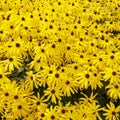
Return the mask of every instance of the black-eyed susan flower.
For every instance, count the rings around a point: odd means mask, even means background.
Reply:
[[[78,81],[74,80],[75,79],[71,77],[67,77],[61,81],[61,87],[62,85],[61,90],[61,91],[64,95],[65,96],[69,96],[67,97],[71,96],[71,95],[76,93],[77,91],[77,85],[78,87],[77,82]]]
[[[110,67],[106,67],[103,72],[100,72],[104,74],[103,77],[104,80],[107,81],[108,81],[109,79],[110,83],[114,83],[119,81],[119,68],[116,66],[112,67],[114,68]]]
[[[96,67],[100,69],[104,69],[105,65],[106,59],[105,60],[106,57],[104,52],[98,52],[98,53],[93,55],[93,63]]]
[[[2,66],[0,68],[0,84],[3,85],[3,83],[9,83],[10,81],[8,77],[6,76],[12,73],[8,72],[6,72],[5,68]]]
[[[98,94],[93,95],[93,91],[90,96],[89,98],[86,94],[82,93],[84,95],[84,99],[83,97],[81,98],[80,99],[80,103],[82,103],[84,105],[89,105],[90,102],[91,104],[94,103],[98,103],[97,99],[96,101],[95,98],[97,95]]]
[[[56,107],[49,106],[51,107],[47,109],[46,108],[45,115],[45,119],[50,120],[60,119],[59,118],[59,114],[56,108]]]
[[[30,106],[28,102],[26,101],[21,101],[23,102],[14,103],[16,104],[11,104],[11,106],[10,106],[12,109],[12,113],[15,119],[16,118],[17,119],[18,118],[22,118],[24,116],[25,117],[28,113],[29,115],[30,110]]]
[[[5,70],[7,70],[11,72],[12,70],[13,72],[15,68],[19,69],[22,65],[22,61],[23,61],[20,57],[14,56],[12,56],[6,59],[7,60],[0,61],[0,64],[5,67]]]
[[[49,85],[56,84],[57,81],[57,83],[61,81],[61,76],[59,71],[57,70],[58,66],[57,66],[53,64],[53,65],[48,66],[50,65],[48,65],[44,66],[40,72],[37,73],[40,75],[42,85],[45,86],[46,84]]]
[[[26,81],[25,80],[26,87],[30,88],[29,87],[32,89],[35,87],[38,88],[40,85],[41,87],[41,84],[40,77],[38,73],[33,73],[33,71],[30,71],[25,74],[27,74]]]
[[[57,110],[58,110],[60,119],[65,119],[66,117],[67,112],[72,110],[70,104],[70,102],[68,102],[64,107],[63,105],[59,100],[58,106],[56,106]]]
[[[61,86],[56,85],[58,86],[52,85],[51,86],[47,86],[49,87],[44,91],[44,95],[48,97],[47,98],[46,100],[49,100],[53,103],[57,103],[57,100],[61,100],[61,96],[63,96],[63,95],[60,89],[61,89]]]
[[[108,52],[106,56],[106,65],[112,67],[115,65],[117,65],[119,63],[120,55],[119,56],[120,53],[118,52],[117,52],[113,53],[115,52],[111,53]]]
[[[100,72],[92,72],[92,78],[89,82],[92,89],[96,89],[97,87],[102,88],[103,84],[102,83],[102,76]]]
[[[76,81],[78,81],[79,87],[81,89],[87,89],[89,86],[89,82],[92,78],[91,73],[89,71],[85,70],[84,71],[77,74],[76,77]]]
[[[96,104],[95,102],[93,103],[91,105],[91,102],[89,106],[91,111],[93,112],[93,118],[96,119],[102,120],[102,119],[100,115],[100,111],[104,110],[104,108],[101,108],[100,104]]]
[[[118,82],[114,82],[109,84],[106,86],[106,89],[108,89],[107,93],[108,95],[111,99],[116,101],[116,100],[120,98],[120,83]]]
[[[110,104],[107,104],[107,108],[104,109],[105,113],[103,115],[105,116],[106,120],[118,120],[119,118],[119,114],[120,110],[119,106],[115,107],[115,106],[111,101]]]
[[[12,82],[12,84],[10,81],[9,83],[1,85],[0,90],[1,88],[0,93],[0,95],[2,99],[0,100],[5,101],[3,102],[7,104],[8,100],[9,102],[10,103],[13,98],[12,97],[14,93],[14,89],[16,89],[16,82]]]
[[[36,96],[32,96],[31,102],[32,104],[32,109],[38,111],[45,110],[47,108],[48,104],[45,103],[47,100],[46,101],[43,95],[41,98],[40,93],[37,93],[37,98]]]

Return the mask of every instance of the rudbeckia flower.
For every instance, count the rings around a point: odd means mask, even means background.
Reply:
[[[53,103],[57,103],[57,100],[61,100],[61,96],[63,96],[63,95],[60,89],[62,88],[60,86],[56,86],[52,85],[50,86],[48,86],[47,90],[44,91],[44,96],[47,96],[47,99],[45,100],[49,100]]]
[[[119,97],[120,99],[120,83],[118,82],[113,82],[115,83],[111,83],[106,86],[108,96],[113,100],[115,100],[116,101]]]
[[[40,77],[38,73],[33,73],[33,71],[26,72],[26,74],[27,74],[25,82],[26,86],[27,87],[29,88],[29,86],[32,90],[35,86],[37,89],[40,85],[41,87],[41,82]]]
[[[12,56],[6,59],[7,60],[0,61],[0,64],[4,66],[5,68],[5,70],[7,70],[11,72],[14,71],[15,68],[19,69],[22,65],[22,61],[23,61],[20,57]]]
[[[110,104],[105,105],[108,107],[104,109],[105,113],[102,115],[104,115],[106,120],[119,120],[119,118],[120,106],[115,107],[115,106],[111,101]]]

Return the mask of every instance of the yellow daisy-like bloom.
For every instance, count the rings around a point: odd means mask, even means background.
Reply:
[[[14,71],[15,68],[19,69],[22,65],[23,60],[19,57],[13,56],[10,57],[5,60],[1,61],[0,60],[0,65],[2,65],[6,68],[4,69],[7,70],[11,72]]]
[[[15,119],[16,117],[16,119],[20,117],[21,119],[24,115],[24,118],[28,113],[29,115],[30,109],[30,105],[31,104],[27,103],[27,101],[24,101],[20,102],[17,103],[17,101],[15,104],[11,104],[10,106],[9,108],[9,106],[8,104],[9,109],[11,106],[12,110],[11,114],[12,113],[14,117]]]
[[[0,85],[3,85],[5,83],[10,83],[10,81],[8,77],[6,76],[12,73],[8,72],[6,72],[5,68],[2,66],[0,68]]]
[[[110,53],[108,51],[108,53],[106,57],[106,65],[112,67],[114,67],[114,65],[118,65],[120,60],[120,52]]]
[[[85,97],[86,98],[80,98],[80,103],[82,103],[83,105],[87,105],[90,106],[88,105],[94,103],[92,104],[97,103],[98,103],[97,99],[96,101],[95,98],[97,95],[98,94],[93,95],[93,91],[90,96],[89,98],[86,94],[82,93]]]
[[[97,87],[102,88],[103,84],[102,83],[102,76],[100,72],[92,72],[92,78],[89,82],[92,89],[96,89]]]
[[[77,88],[78,84],[77,86],[77,80],[76,82],[73,78],[69,77],[66,77],[66,79],[63,79],[61,82],[61,87],[62,85],[61,90],[61,91],[64,95],[69,97],[70,96],[73,94],[75,94],[77,92]]]
[[[58,110],[59,116],[61,120],[66,119],[66,116],[67,112],[72,110],[71,105],[70,107],[70,102],[68,102],[64,107],[63,105],[59,100],[58,106],[56,106],[57,110]]]
[[[34,87],[39,88],[37,87],[41,86],[41,82],[40,77],[38,73],[34,74],[33,71],[28,71],[30,72],[26,72],[27,75],[25,83],[26,85],[26,87],[33,89]]]
[[[45,100],[51,100],[52,103],[57,103],[57,99],[60,100],[61,100],[61,96],[63,96],[63,95],[60,89],[61,89],[61,86],[56,85],[58,86],[50,85],[52,86],[48,86],[47,90],[44,91],[44,96],[47,96],[47,99]]]
[[[110,83],[114,83],[118,82],[120,78],[119,73],[120,72],[118,67],[116,66],[112,67],[114,68],[110,67],[107,67],[103,70],[105,71],[100,72],[104,74],[103,77],[104,80],[107,81],[108,81],[109,79]]]
[[[90,72],[85,70],[85,71],[82,72],[78,74],[77,75],[76,82],[77,80],[79,84],[79,88],[82,89],[87,89],[89,86],[89,81],[92,79],[91,74]]]
[[[116,107],[115,106],[111,101],[110,104],[107,104],[107,108],[104,109],[105,113],[102,114],[104,115],[106,120],[119,120],[119,118],[120,106]]]
[[[46,109],[45,114],[45,120],[58,120],[59,118],[59,113],[56,108],[55,106],[54,109],[51,105],[49,109]]]
[[[40,54],[36,54],[34,60],[27,66],[30,66],[30,69],[34,68],[37,73],[41,68],[42,66],[43,68],[47,66],[47,62],[46,57],[44,54],[39,55],[41,54],[39,53]],[[44,52],[44,49],[41,51]]]
[[[45,113],[46,109],[40,109],[37,113],[36,115],[37,119],[38,120],[46,120],[46,116]],[[26,120],[27,120],[27,119],[26,118]]]
[[[64,50],[65,48],[65,54],[64,52],[65,59],[67,63],[72,63],[72,61],[73,61],[76,54],[77,54],[75,48],[72,44],[66,44]]]
[[[47,107],[48,106],[45,102],[47,101],[44,97],[43,95],[41,98],[40,93],[37,93],[37,98],[36,96],[32,96],[30,100],[31,100],[33,112],[34,110],[38,111],[45,110]]]
[[[42,85],[45,87],[46,84],[51,85],[51,82],[53,85],[53,81],[55,85],[55,75],[56,77],[57,75],[56,80],[58,76],[59,79],[59,74],[56,74],[57,70],[57,67],[59,66],[57,66],[53,64],[54,65],[47,66],[49,65],[44,66],[41,71],[38,72],[38,73],[40,76]]]
[[[120,83],[118,82],[113,82],[115,83],[108,84],[106,87],[108,96],[113,100],[115,100],[116,101],[119,97],[120,99]]]
[[[99,119],[97,120],[102,120],[101,116],[100,118],[100,113],[98,113],[104,109],[102,108],[101,107],[98,103],[97,105],[94,101],[94,103],[90,104],[92,103],[89,104],[90,109],[93,113],[93,118],[94,120]]]
[[[106,57],[104,52],[97,52],[99,53],[95,54],[95,57],[94,55],[92,62],[93,60],[93,63],[96,67],[100,69],[104,69],[105,67],[106,58],[105,60]]]

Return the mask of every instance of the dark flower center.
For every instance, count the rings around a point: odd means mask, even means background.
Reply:
[[[68,45],[67,50],[70,50],[70,47]]]
[[[9,96],[9,93],[7,92],[6,91],[5,96]]]
[[[18,99],[18,95],[16,95],[15,94],[14,99]]]
[[[55,116],[53,115],[52,114],[51,119],[55,119]]]
[[[56,72],[55,77],[58,78],[59,76],[58,72],[57,74]]]
[[[38,100],[36,104],[39,105],[40,105],[40,102]]]
[[[91,76],[89,74],[85,74],[85,77],[88,78]]]
[[[115,76],[116,74],[116,72],[112,72],[112,75]]]
[[[112,115],[116,115],[116,112],[114,111],[113,110]]]
[[[78,66],[74,66],[75,71],[77,68],[78,70]]]
[[[9,61],[12,62],[13,60],[13,58],[9,58]]]
[[[115,59],[114,58],[113,54],[112,56],[110,56],[111,59]]]
[[[66,111],[63,109],[60,111],[64,114]]]
[[[54,88],[52,91],[51,89],[51,93],[54,94],[55,92]]]
[[[67,79],[66,84],[67,85],[71,84],[70,83]]]
[[[22,107],[21,105],[18,105],[18,108],[19,110],[23,108]]]
[[[1,73],[0,76],[1,79],[3,77]]]
[[[119,88],[118,85],[115,85],[115,88],[118,89]]]
[[[20,47],[20,44],[18,43],[16,43],[16,47]]]
[[[45,117],[45,114],[43,113],[42,112],[41,117]]]

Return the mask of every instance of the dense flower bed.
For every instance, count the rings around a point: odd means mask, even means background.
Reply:
[[[120,1],[118,0],[0,0],[0,115],[2,120],[105,120],[120,120]]]

